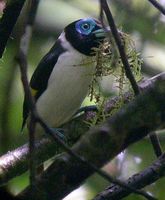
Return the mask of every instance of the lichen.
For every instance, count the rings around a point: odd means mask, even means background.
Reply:
[[[92,126],[99,123],[104,120],[105,120],[105,118],[113,114],[122,106],[124,102],[123,97],[124,92],[127,90],[131,90],[132,88],[129,81],[126,76],[124,67],[122,61],[112,37],[111,36],[107,38],[106,38],[102,44],[100,44],[99,48],[95,48],[96,54],[96,67],[93,80],[91,85],[90,88],[89,96],[91,101],[95,101],[97,108],[98,106],[98,111],[91,121],[85,122]],[[127,57],[129,63],[133,74],[137,82],[141,80],[142,77],[141,70],[142,59],[140,57],[140,53],[136,51],[136,48],[134,42],[128,34],[121,32],[119,32]],[[105,76],[110,76],[110,75],[115,77],[115,85],[117,85],[118,89],[118,96],[120,97],[120,101],[118,103],[111,112],[112,113],[105,113],[105,103],[107,99],[107,97],[103,96],[101,93],[98,80],[102,79]]]

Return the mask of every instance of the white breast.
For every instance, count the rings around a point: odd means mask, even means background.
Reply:
[[[70,119],[80,106],[82,102],[86,96],[94,73],[95,67],[95,62],[93,57],[89,57],[84,55],[73,49],[68,42],[66,42],[64,34],[60,37],[65,46],[63,45],[68,51],[62,54],[58,60],[54,68],[50,77],[46,91],[41,95],[36,104],[39,115],[43,118],[45,122],[47,122],[50,127],[58,127]]]

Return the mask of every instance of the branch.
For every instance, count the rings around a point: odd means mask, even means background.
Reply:
[[[98,167],[101,167],[105,164],[112,159],[131,144],[138,141],[157,128],[164,125],[165,119],[165,106],[164,102],[165,98],[165,79],[162,79],[155,82],[153,86],[142,94],[141,94],[134,100],[128,104],[122,109],[100,126],[92,129],[88,132],[72,147],[72,151],[84,158]],[[94,172],[90,167],[79,162],[73,157],[66,153],[64,153],[57,157],[51,166],[37,178],[36,184],[36,188],[38,189],[37,195],[37,199],[45,199],[43,200],[52,199],[61,199],[82,184],[82,182]],[[29,186],[18,196],[23,199],[27,199],[29,192]]]
[[[28,170],[28,144],[26,144],[14,150],[9,152],[1,157],[0,158],[0,185],[4,184],[11,179],[22,174],[23,173]],[[89,112],[86,113],[74,119],[63,126],[63,128],[65,132],[65,136],[68,144],[71,146],[76,142],[77,142],[82,135],[89,129],[88,125],[83,121],[87,121],[92,119],[93,113]],[[45,161],[58,153],[59,153],[59,149],[56,143],[55,143],[51,140],[48,138],[44,138],[41,140],[36,142],[36,158],[37,156],[36,164],[39,165]],[[154,83],[156,81],[161,78],[165,78],[165,72],[162,73],[149,79],[143,81],[139,84],[139,88],[143,91],[144,91],[151,87]],[[107,101],[106,106],[105,104],[105,109],[107,113],[111,113],[114,110],[121,100],[120,97],[113,97]],[[133,97],[132,93],[128,92],[124,94],[124,104],[128,103],[132,98]]]
[[[143,191],[137,190],[128,186],[123,182],[113,178],[107,173],[98,168],[97,166],[88,160],[83,157],[82,157],[71,149],[68,145],[63,142],[59,136],[57,136],[56,132],[55,132],[50,128],[49,127],[39,116],[38,119],[36,114],[36,119],[40,124],[49,136],[58,144],[59,144],[62,149],[77,162],[86,167],[90,170],[97,173],[106,180],[112,183],[120,185],[122,187],[123,187],[131,192],[136,194],[141,195],[147,199],[150,200],[156,200],[155,198]],[[31,184],[30,187],[31,189]]]
[[[16,23],[23,6],[25,2],[25,0],[17,0],[13,2],[11,2],[9,3],[4,10],[4,13],[0,21],[0,53],[0,58],[2,58],[3,53],[5,49],[7,42]]]
[[[29,12],[27,18],[26,27],[25,25],[24,33],[21,38],[20,43],[20,47],[17,57],[16,55],[16,60],[17,60],[20,67],[21,75],[22,80],[25,93],[25,97],[26,95],[27,97],[26,88],[28,92],[30,90],[29,85],[27,78],[27,66],[28,68],[27,62],[27,58],[29,46],[31,39],[33,28],[34,23],[37,10],[39,4],[39,0],[33,0],[29,1],[30,8],[29,6]],[[35,195],[35,179],[36,175],[35,154],[35,133],[36,121],[34,116],[32,112],[30,119],[29,128],[28,127],[29,139],[29,171],[30,173],[29,178],[31,189],[31,194],[30,192],[31,197]]]
[[[152,0],[147,0],[155,7],[164,15],[165,15],[165,9],[158,1]]]
[[[4,155],[0,158],[0,185],[5,184],[10,179],[20,175],[26,171],[28,170],[29,160],[29,144],[26,144]],[[44,161],[48,159],[53,156],[57,151],[57,144],[56,144],[48,138],[43,138],[43,139],[37,142],[36,143],[35,148],[36,146],[36,151],[37,159],[36,161],[39,166],[43,161]]]
[[[128,61],[127,56],[124,49],[124,45],[121,40],[120,36],[117,29],[111,12],[106,0],[100,0],[101,9],[103,9],[106,15],[109,25],[111,29],[112,34],[114,38],[119,51],[120,55],[125,71],[125,73],[127,77],[131,84],[133,90],[135,94],[136,95],[137,95],[141,92],[140,91],[137,84],[133,74],[131,70],[130,65]],[[157,133],[152,132],[152,135],[150,135],[150,139],[155,153],[157,156],[157,157],[161,155],[162,154],[162,150],[160,145],[159,140],[156,134]],[[102,15],[102,12],[101,13]]]
[[[126,184],[137,189],[144,188],[145,186],[153,183],[159,179],[165,176],[165,153],[164,153],[151,165],[141,172],[137,174],[135,174],[126,181]],[[96,196],[93,200],[104,200],[109,199],[114,200],[118,199],[118,200],[123,198],[129,195],[130,193],[129,191],[117,185],[111,185],[102,192]]]
[[[114,38],[119,51],[120,55],[125,71],[127,77],[130,82],[132,87],[135,94],[136,95],[140,94],[139,93],[139,89],[135,79],[132,73],[131,68],[128,61],[127,56],[125,52],[123,43],[122,42],[119,34],[117,29],[111,12],[106,0],[100,0],[100,4],[103,11],[104,10],[106,16],[111,30],[112,34]]]

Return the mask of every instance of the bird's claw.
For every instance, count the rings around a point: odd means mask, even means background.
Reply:
[[[62,141],[66,142],[66,140],[67,140],[65,135],[64,134],[64,129],[60,128],[50,128],[55,132],[56,136],[57,134],[58,136]]]

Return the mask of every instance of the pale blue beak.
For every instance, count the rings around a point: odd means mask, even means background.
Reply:
[[[104,29],[101,28],[97,30],[93,32],[93,33],[97,39],[104,39],[106,37],[106,33]]]

